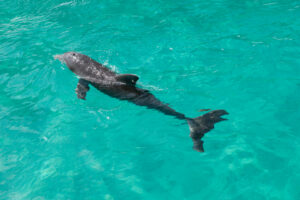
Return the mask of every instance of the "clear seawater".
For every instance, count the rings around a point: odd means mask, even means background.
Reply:
[[[177,199],[242,200],[246,199],[265,200],[300,200],[300,2],[295,0],[192,0],[188,1],[128,0],[110,0],[106,1],[86,0],[47,0],[43,1],[15,0],[6,1],[0,0],[0,200],[78,200]],[[61,63],[53,59],[53,55],[72,50],[88,55],[119,73],[133,73],[140,76],[139,86],[148,89],[160,99],[188,116],[195,117],[202,115],[201,109],[224,109],[229,112],[228,121],[220,123],[204,137],[205,154],[193,151],[188,126],[183,122],[161,113],[108,97],[93,88],[88,92],[86,102],[76,98],[75,90],[78,78]]]

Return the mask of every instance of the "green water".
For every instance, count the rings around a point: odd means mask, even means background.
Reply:
[[[8,1],[0,0],[0,200],[7,200],[61,200],[69,199],[106,200],[149,199],[242,200],[246,199],[291,200],[300,199],[300,10],[300,1],[290,0],[215,0],[167,1],[149,0],[145,1],[47,0],[43,1],[15,0]],[[92,88],[87,95],[87,101],[77,100],[75,90],[78,78],[59,62],[53,59],[53,55],[72,50],[85,54],[121,73],[133,73],[140,76],[139,86],[149,90],[162,101],[169,103],[175,109],[191,117],[201,116],[200,108],[223,109],[229,111],[228,121],[220,123],[204,137],[205,154],[193,151],[188,126],[180,121],[161,113],[108,97]]]

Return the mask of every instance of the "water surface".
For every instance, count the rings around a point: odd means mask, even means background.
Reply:
[[[300,2],[291,0],[259,0],[253,1],[221,0],[161,1],[150,0],[144,1],[48,0],[41,2],[20,0],[0,1],[0,200],[97,199],[221,199],[248,199],[293,200],[300,199],[300,140],[299,136],[300,100]],[[204,137],[206,153],[193,152],[188,126],[180,121],[169,116],[108,97],[94,89],[89,90],[86,101],[78,100],[75,93],[77,78],[64,66],[53,59],[53,55],[72,50],[77,51],[90,56],[119,73],[133,73],[140,76],[139,86],[148,89],[160,99],[190,117],[201,116],[200,109],[225,109],[230,113],[228,121],[217,124],[215,129]]]

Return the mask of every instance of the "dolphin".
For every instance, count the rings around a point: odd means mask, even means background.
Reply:
[[[76,90],[77,98],[85,100],[86,98],[86,94],[89,90],[90,84],[100,91],[114,98],[128,101],[140,106],[144,106],[148,108],[157,110],[167,115],[171,115],[180,120],[184,120],[188,123],[190,131],[190,136],[193,142],[193,149],[200,152],[204,152],[202,137],[213,128],[215,123],[228,119],[220,117],[229,113],[224,110],[214,110],[196,118],[190,118],[181,113],[174,110],[167,104],[162,102],[147,90],[137,87],[136,84],[139,78],[137,75],[131,74],[118,74],[87,56],[76,52],[67,52],[63,54],[54,56],[55,59],[57,59],[66,64],[69,69],[79,77],[79,79]],[[205,108],[203,111],[207,111]]]

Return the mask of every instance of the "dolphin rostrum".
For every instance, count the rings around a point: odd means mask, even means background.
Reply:
[[[200,152],[204,151],[202,138],[204,134],[213,129],[215,123],[226,120],[220,116],[228,114],[225,110],[214,110],[196,118],[191,118],[187,117],[183,114],[178,112],[159,100],[147,90],[136,87],[136,83],[140,77],[132,74],[117,74],[98,62],[87,56],[76,52],[68,52],[61,55],[56,55],[54,58],[59,60],[67,65],[70,70],[80,77],[76,88],[77,98],[85,100],[90,84],[100,91],[112,97],[131,102],[137,105],[144,106],[151,109],[155,109],[167,115],[175,116],[178,119],[187,121],[190,129],[190,135],[194,144],[192,148]]]

